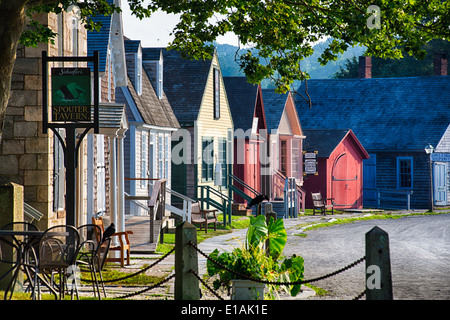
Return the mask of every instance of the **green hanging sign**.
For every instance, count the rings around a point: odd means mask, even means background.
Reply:
[[[91,121],[91,77],[90,68],[51,68],[52,104],[51,113],[53,122],[78,122]]]

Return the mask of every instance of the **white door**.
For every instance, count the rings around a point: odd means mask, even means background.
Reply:
[[[448,190],[447,181],[447,162],[434,162],[433,174],[434,188],[434,205],[438,206],[442,206],[447,205],[447,188]]]

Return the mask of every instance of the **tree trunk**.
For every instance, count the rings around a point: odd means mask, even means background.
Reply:
[[[14,0],[12,1],[0,1],[0,143],[2,139],[3,128],[7,105],[10,97],[11,81],[12,73],[16,58],[16,52],[18,43],[25,24],[26,17],[25,13],[26,5],[26,0]]]

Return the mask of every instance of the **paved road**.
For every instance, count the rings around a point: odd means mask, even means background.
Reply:
[[[288,230],[288,243],[283,254],[289,256],[293,254],[301,255],[305,261],[305,278],[309,279],[332,272],[364,256],[365,252],[365,233],[371,230],[375,225],[389,233],[394,299],[424,299],[428,300],[435,299],[450,300],[450,213],[431,216],[409,216],[399,219],[361,221],[354,223],[303,231],[308,236],[300,237],[293,234],[301,232],[297,226],[304,221],[289,218],[285,223]],[[331,278],[311,283],[327,290],[331,293],[324,298],[314,297],[314,299],[351,299],[363,291],[365,286],[365,262],[355,267]],[[221,248],[226,250],[227,246],[236,244],[216,236],[213,242],[203,244],[202,247],[207,250],[221,243]],[[243,236],[241,231],[233,236]]]

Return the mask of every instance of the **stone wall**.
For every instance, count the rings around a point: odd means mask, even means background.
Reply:
[[[42,63],[41,58],[43,49],[47,51],[49,56],[65,55],[70,56],[74,55],[74,45],[73,36],[77,34],[78,55],[87,55],[87,36],[84,28],[79,27],[77,32],[73,32],[73,14],[63,13],[59,18],[56,14],[40,15],[38,19],[59,34],[53,44],[42,44],[35,48],[27,48],[20,46],[17,51],[17,57],[12,76],[11,97],[7,107],[4,131],[0,147],[0,174],[1,178],[24,186],[24,201],[43,213],[44,217],[39,223],[39,227],[43,229],[55,224],[64,223],[65,212],[53,212],[53,134],[50,129],[46,135],[42,131]]]

